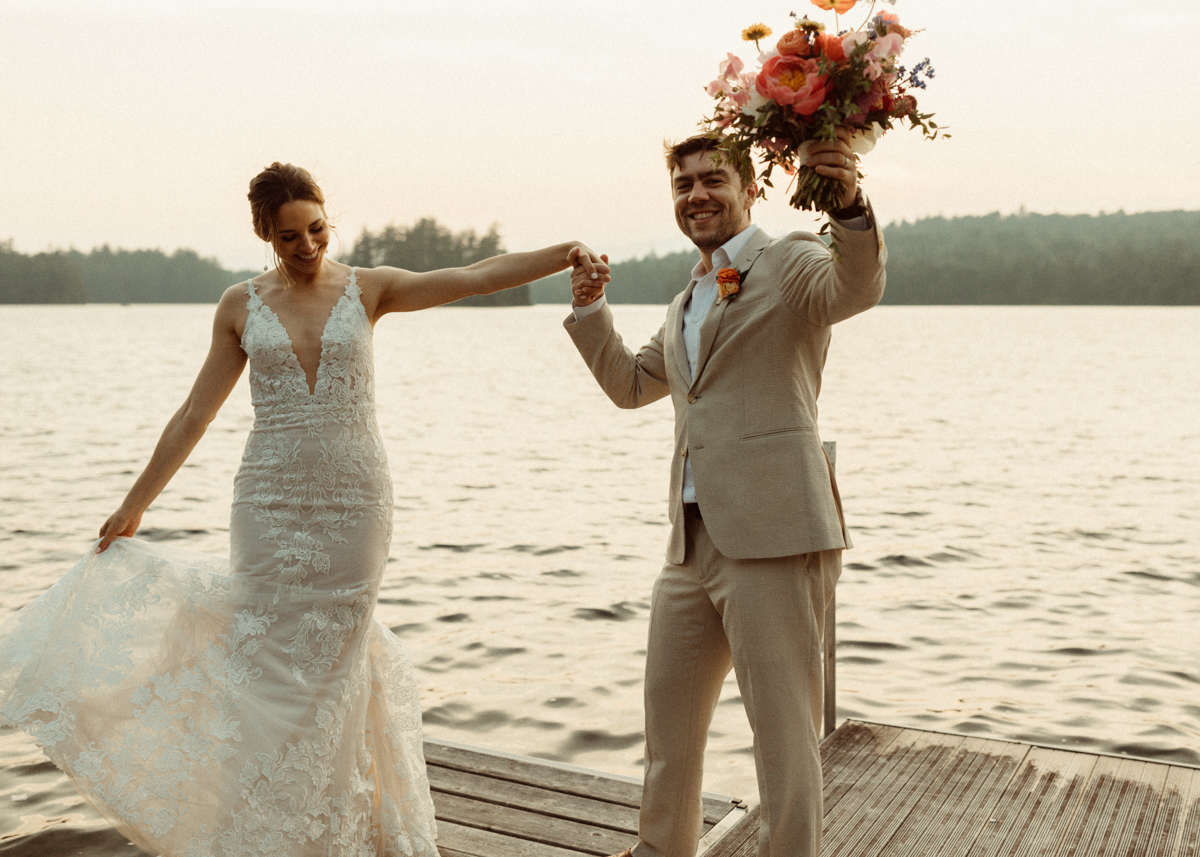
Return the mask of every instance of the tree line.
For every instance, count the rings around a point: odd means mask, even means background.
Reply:
[[[391,224],[374,233],[364,228],[345,261],[349,265],[361,267],[391,266],[417,272],[453,267],[463,267],[506,252],[495,224],[482,237],[470,229],[455,233],[431,217],[424,217],[407,227]],[[529,286],[522,286],[493,294],[472,296],[455,303],[461,306],[504,306],[529,305],[531,301]]]
[[[890,224],[884,231],[889,253],[884,304],[1035,304],[1200,305],[1200,210],[1133,214],[1071,215],[1020,214],[927,219]],[[106,246],[84,253],[74,250],[25,255],[15,252],[11,242],[0,242],[0,303],[157,302],[215,302],[227,286],[253,275],[251,271],[230,271],[188,249],[168,255],[159,250],[114,250]],[[482,235],[470,230],[455,233],[432,218],[422,218],[410,226],[389,225],[375,232],[364,229],[343,261],[358,266],[390,265],[416,271],[465,265],[506,252],[495,225]],[[699,255],[694,250],[615,263],[608,293],[612,302],[666,304],[686,285]],[[570,301],[569,279],[565,272],[518,289],[461,301],[468,305],[515,305]]]
[[[106,245],[85,254],[76,250],[25,255],[14,252],[10,242],[0,243],[0,303],[215,303],[227,286],[253,275],[250,271],[227,271],[214,259],[204,259],[193,251],[182,249],[168,255],[159,250],[113,250]]]
[[[11,241],[0,243],[0,303],[215,303],[228,286],[254,276],[258,271],[226,271],[215,259],[203,258],[192,250],[180,249],[169,255],[159,250],[113,250],[107,245],[85,253],[74,250],[25,255],[13,251]],[[470,230],[455,233],[432,218],[422,218],[408,228],[391,224],[374,233],[365,228],[343,261],[351,265],[365,267],[388,265],[421,272],[439,268],[464,266],[506,252],[495,225],[481,236]],[[459,304],[483,306],[526,305],[530,303],[528,286],[465,299]]]
[[[1016,214],[924,219],[911,223],[893,223],[883,230],[889,254],[884,304],[1200,305],[1200,211],[1170,211],[1135,214],[1063,215]],[[653,255],[614,264],[607,296],[615,303],[666,304],[687,285],[699,254],[693,250],[661,256]],[[534,302],[569,302],[569,277],[561,274],[533,284]]]

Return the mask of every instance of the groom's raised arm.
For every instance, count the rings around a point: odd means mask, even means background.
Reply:
[[[626,346],[614,327],[612,314],[603,295],[603,284],[597,288],[595,282],[577,283],[579,272],[577,267],[572,280],[574,300],[572,312],[564,322],[564,326],[599,385],[614,403],[620,408],[637,408],[661,399],[670,393],[666,377],[663,343],[665,331],[665,325],[635,354]]]

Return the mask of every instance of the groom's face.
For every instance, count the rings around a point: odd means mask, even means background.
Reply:
[[[716,164],[709,152],[698,152],[684,157],[671,173],[676,222],[680,229],[701,250],[713,251],[750,225],[750,210],[755,197],[755,186],[745,186],[735,169],[728,163]]]

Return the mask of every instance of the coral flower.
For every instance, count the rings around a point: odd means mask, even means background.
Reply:
[[[756,80],[757,92],[783,106],[790,106],[794,112],[803,116],[811,116],[824,102],[826,95],[826,80],[818,72],[817,60],[785,56],[774,56],[765,63]]]
[[[826,56],[829,61],[834,62],[840,62],[846,59],[846,54],[840,37],[832,34],[822,33],[817,36],[816,41],[816,45],[820,52]]]
[[[725,300],[734,296],[740,291],[740,286],[741,276],[737,270],[732,268],[723,268],[718,273],[717,281],[719,292],[718,302]]]
[[[837,14],[841,15],[846,13],[856,5],[857,0],[809,0],[812,4],[824,10],[832,10]]]
[[[810,52],[810,46],[804,31],[795,28],[790,30],[781,37],[776,45],[776,49],[780,55],[806,57]]]

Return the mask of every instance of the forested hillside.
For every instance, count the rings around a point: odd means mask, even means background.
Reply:
[[[0,242],[0,303],[82,303],[88,300],[81,267],[65,253],[59,252],[25,255],[14,252],[10,242]]]
[[[409,228],[390,224],[374,234],[364,229],[345,262],[353,266],[374,267],[385,265],[420,272],[452,267],[462,267],[506,252],[494,225],[485,235],[479,236],[472,230],[455,233],[440,224],[433,217],[421,218]],[[528,285],[488,295],[473,296],[456,302],[458,306],[500,306],[529,305],[531,301]]]
[[[1200,304],[1200,210],[1135,214],[1081,215],[994,214],[980,217],[930,218],[911,223],[893,223],[884,230],[889,253],[884,304],[1158,304],[1165,305]],[[698,253],[689,251],[659,257],[655,256],[614,264],[609,299],[619,303],[666,303],[687,284]],[[534,299],[539,302],[569,302],[568,277],[560,275],[532,284]]]
[[[889,253],[886,304],[1131,304],[1200,305],[1200,210],[1090,216],[1021,214],[925,219],[912,223],[893,223],[884,230]],[[27,255],[14,252],[10,243],[0,242],[0,303],[125,302],[214,302],[225,287],[252,274],[227,270],[192,251],[113,250],[105,246],[85,254],[74,250]],[[375,233],[365,229],[344,261],[359,266],[391,265],[417,271],[468,264],[505,252],[495,227],[481,236],[470,230],[455,234],[432,218],[424,218],[409,227],[389,225]],[[613,302],[665,304],[687,284],[698,253],[689,251],[615,263],[608,295]],[[518,289],[467,300],[462,304],[505,305],[569,301],[568,276],[561,274]]]
[[[889,251],[887,289],[884,304],[1138,304],[1175,305],[1200,303],[1200,211],[1174,211],[1127,215],[1123,213],[1096,216],[1019,214],[947,219],[935,218],[889,226],[884,232]]]
[[[113,250],[106,246],[84,253],[74,250],[28,256],[13,252],[10,244],[0,244],[0,303],[214,303],[226,287],[253,274],[247,271],[236,272],[223,269],[215,259],[202,259],[191,250],[179,250],[169,256],[159,250]]]

